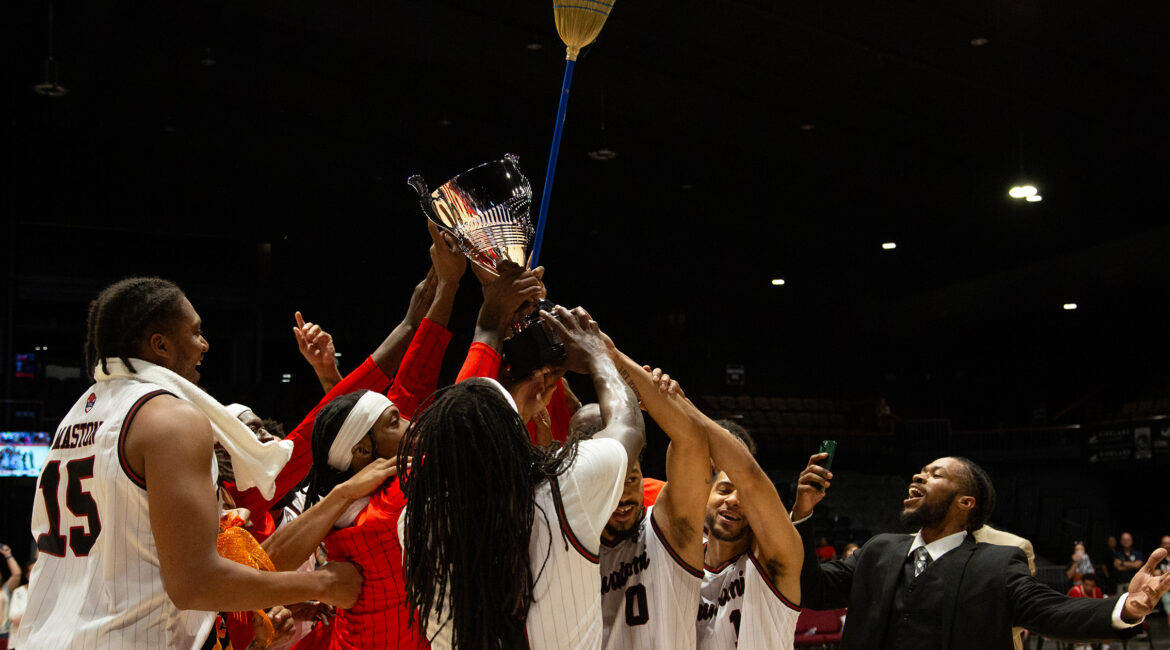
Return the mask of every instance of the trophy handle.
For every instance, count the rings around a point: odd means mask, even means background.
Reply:
[[[432,204],[433,200],[426,181],[421,176],[416,174],[409,177],[408,182],[417,192],[422,210],[429,220],[448,231],[447,227],[435,212]]]

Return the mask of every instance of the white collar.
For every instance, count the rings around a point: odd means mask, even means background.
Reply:
[[[937,561],[940,557],[961,545],[967,535],[967,531],[961,531],[938,539],[928,544],[924,540],[920,530],[915,536],[907,555],[911,554],[919,547],[925,546],[929,555],[933,561]]]

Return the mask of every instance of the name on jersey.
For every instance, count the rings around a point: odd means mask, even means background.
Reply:
[[[93,421],[64,426],[56,432],[50,449],[72,449],[87,446],[93,444],[96,431],[101,427],[104,421]]]
[[[738,578],[722,589],[718,598],[717,603],[700,603],[697,621],[703,621],[712,618],[716,616],[719,608],[723,606],[732,599],[739,598],[744,596],[745,582],[742,570]]]
[[[618,590],[625,586],[631,576],[639,573],[647,569],[650,563],[647,553],[645,551],[628,562],[622,562],[618,569],[612,572],[607,576],[602,576],[602,582],[601,593],[605,594],[612,590]]]

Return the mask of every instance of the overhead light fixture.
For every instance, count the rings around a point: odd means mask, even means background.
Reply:
[[[617,157],[617,153],[614,151],[607,148],[600,149],[588,152],[588,156],[592,159],[598,161],[608,161]]]
[[[785,280],[780,278],[776,278],[771,280],[771,284],[774,286],[781,286],[785,284]]]
[[[815,129],[815,125],[810,123],[800,125],[800,130],[806,132],[811,131]]]
[[[1028,184],[1022,185],[1013,186],[1009,191],[1009,196],[1013,198],[1025,198],[1034,196],[1038,194],[1038,190],[1035,186]]]
[[[531,42],[526,45],[526,49],[533,51],[539,51],[543,49],[543,44],[535,42]]]
[[[1067,311],[1069,311],[1076,310],[1078,306],[1076,303],[1067,303],[1063,304],[1063,309]]]
[[[897,248],[897,244],[894,242],[886,242],[881,245],[884,250],[892,250]]]
[[[1026,202],[1040,202],[1044,199],[1040,194],[1035,194],[1030,196],[1026,197]]]
[[[970,44],[975,47],[980,47],[985,45],[989,42],[987,38],[978,37],[971,40]]]

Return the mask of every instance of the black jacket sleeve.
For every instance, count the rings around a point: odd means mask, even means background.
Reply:
[[[1071,598],[1036,580],[1030,573],[1025,556],[1019,549],[1013,549],[1007,570],[1006,587],[1013,611],[1013,625],[1024,627],[1050,637],[1072,640],[1107,639],[1132,636],[1133,631],[1116,630],[1112,624],[1112,612],[1117,602],[1117,596],[1106,599]]]
[[[812,610],[829,610],[847,607],[857,562],[861,549],[854,553],[849,559],[820,563],[815,552],[815,533],[812,522],[809,520],[795,526],[801,536],[804,549],[804,554],[800,580],[801,586],[801,606]]]

